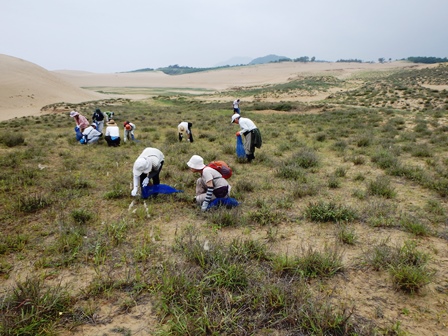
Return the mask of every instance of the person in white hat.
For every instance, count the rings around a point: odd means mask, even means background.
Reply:
[[[197,204],[201,206],[201,211],[206,211],[210,202],[216,198],[220,198],[229,197],[230,187],[228,183],[217,170],[214,169],[205,165],[202,157],[198,155],[193,155],[187,163],[188,166],[193,173],[200,173],[201,177],[196,180],[196,193],[195,200]]]
[[[256,126],[253,121],[248,118],[241,117],[239,113],[234,113],[231,119],[231,123],[237,123],[240,127],[240,131],[236,132],[236,136],[243,134],[244,136],[244,147],[246,155],[248,162],[250,162],[255,158],[254,153],[256,148],[260,148],[262,144],[262,140],[260,131]]]
[[[189,142],[193,142],[193,136],[191,131],[192,125],[192,123],[190,122],[181,122],[178,126],[178,131],[179,141],[180,143],[183,139],[184,134],[186,134],[187,141]]]
[[[86,128],[82,134],[83,136],[81,140],[80,141],[81,144],[93,144],[98,143],[99,140],[102,135],[102,133],[97,130],[96,127],[96,123],[92,123],[89,127]]]
[[[162,169],[164,162],[164,154],[158,149],[149,147],[143,150],[143,151],[134,163],[133,168],[133,188],[131,192],[131,196],[137,196],[139,190],[139,186],[144,187],[149,184],[151,179],[153,185],[160,185],[160,173]]]
[[[105,140],[107,141],[108,145],[109,146],[116,147],[120,146],[120,141],[121,141],[119,128],[118,126],[113,119],[110,119],[107,123],[107,125],[105,133]]]

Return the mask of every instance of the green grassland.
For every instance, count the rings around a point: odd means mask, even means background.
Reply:
[[[424,89],[423,84],[447,85],[447,66],[432,70],[414,70],[378,76],[371,74],[344,80],[319,76],[299,78],[290,83],[225,93],[242,97],[258,97],[302,90],[325,92],[331,87],[344,89],[319,102],[243,100],[242,115],[254,120],[263,135],[263,145],[250,165],[235,156],[237,126],[229,122],[232,113],[230,101],[210,100],[169,89],[143,103],[126,100],[63,105],[90,116],[95,108],[114,111],[119,125],[126,119],[136,124],[136,142],[127,142],[116,148],[107,146],[103,139],[98,145],[82,146],[75,141],[73,119],[53,106],[53,112],[42,116],[18,118],[0,123],[0,335],[76,335],[81,327],[108,326],[108,335],[243,335],[447,335],[448,305],[448,246],[447,206],[448,187],[448,91]],[[193,203],[195,177],[185,164],[194,153],[202,156],[205,161],[224,160],[233,168],[231,195],[241,203],[235,209],[217,209],[204,213]],[[145,200],[129,196],[133,162],[146,146],[159,148],[166,157],[160,180],[184,192]],[[188,120],[193,123],[194,143],[177,142],[177,123]],[[134,318],[142,307],[150,309],[150,316]],[[115,322],[118,316],[129,317],[129,324]]]

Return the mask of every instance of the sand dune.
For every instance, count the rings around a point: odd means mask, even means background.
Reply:
[[[407,62],[398,62],[379,64],[357,63],[313,63],[283,62],[221,69],[176,76],[167,75],[161,72],[131,73],[98,74],[85,72],[65,71],[55,71],[54,73],[62,79],[79,87],[107,86],[112,87],[154,87],[199,88],[218,91],[236,87],[242,87],[267,84],[283,83],[299,75],[321,74],[334,75],[343,78],[360,71],[385,71],[398,68],[413,67],[418,66]]]
[[[353,63],[301,63],[289,62],[229,68],[177,76],[170,76],[161,72],[97,74],[88,72],[64,70],[51,72],[37,65],[18,58],[0,54],[0,121],[28,115],[41,115],[40,109],[45,105],[62,102],[73,103],[110,98],[110,95],[104,95],[81,88],[96,87],[136,87],[159,88],[190,88],[220,91],[236,87],[243,87],[286,82],[300,75],[323,74],[332,75],[342,78],[347,78],[356,72],[365,71],[384,71],[397,68],[424,67],[404,62],[396,62],[381,64]]]
[[[32,115],[39,115],[41,107],[56,102],[64,102],[75,103],[85,101],[101,99],[103,96],[97,93],[82,89],[72,84],[67,82],[45,69],[37,65],[24,60],[0,54],[0,120],[5,120],[17,117]]]

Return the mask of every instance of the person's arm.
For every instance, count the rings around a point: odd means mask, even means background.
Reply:
[[[210,202],[213,195],[213,188],[214,190],[213,184],[213,180],[211,180],[206,182],[207,190],[205,199],[203,203],[202,204],[201,209],[202,211],[206,211],[208,207]]]
[[[133,190],[131,191],[131,195],[134,196],[136,196],[138,191],[138,187],[140,182],[140,176],[134,175],[133,176]]]

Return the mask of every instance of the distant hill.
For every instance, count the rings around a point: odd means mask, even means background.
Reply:
[[[266,56],[253,59],[249,64],[249,65],[262,64],[274,62],[285,61],[291,61],[291,59],[287,57],[283,56],[280,56],[272,54]]]
[[[250,61],[251,63],[252,58],[246,57],[234,57],[230,59],[222,62],[220,62],[215,65],[216,67],[227,66],[245,65],[249,64]]]

